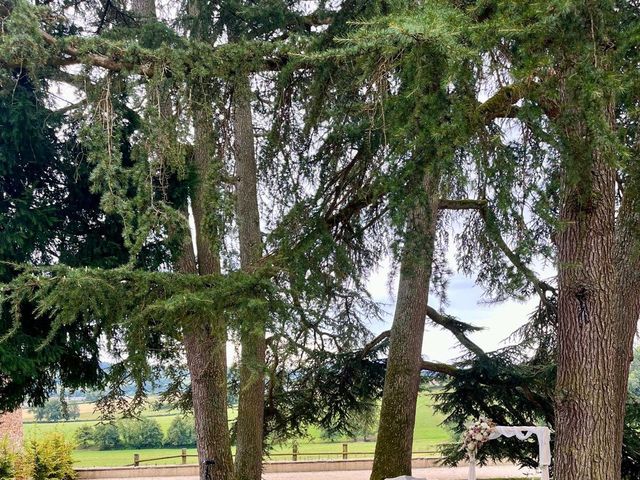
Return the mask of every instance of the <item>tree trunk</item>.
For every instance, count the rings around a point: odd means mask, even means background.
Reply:
[[[555,469],[557,479],[613,480],[620,477],[620,472],[616,470],[621,449],[618,439],[616,412],[619,395],[616,378],[618,373],[617,351],[620,340],[615,324],[614,300],[617,294],[614,281],[613,254],[615,226],[615,171],[597,158],[593,165],[591,179],[591,193],[570,188],[566,193],[561,211],[562,230],[557,237],[559,282],[558,315],[558,373],[556,389],[556,427]]]
[[[555,478],[559,480],[620,480],[623,429],[628,376],[634,336],[639,312],[637,266],[631,248],[636,242],[629,236],[628,223],[633,220],[623,203],[616,226],[616,172],[612,162],[596,146],[588,156],[582,157],[584,138],[590,138],[585,123],[575,121],[576,116],[567,105],[568,117],[564,118],[566,146],[579,145],[579,149],[566,151],[574,165],[580,165],[587,178],[574,179],[566,178],[560,214],[561,229],[556,238],[558,250],[558,369],[556,389],[556,407]],[[616,117],[610,105],[603,113],[612,126]],[[569,92],[563,98],[573,98]]]
[[[155,0],[131,0],[131,10],[141,21],[146,22],[155,21],[157,17],[156,7]]]
[[[227,401],[226,325],[223,317],[214,316],[206,324],[198,320],[189,328],[184,328],[183,341],[191,382],[191,391],[196,431],[197,449],[200,462],[200,479],[207,480],[207,470],[213,480],[230,480],[233,473],[233,464],[228,424]],[[212,120],[200,109],[194,116],[194,152],[193,159],[198,175],[198,180],[191,198],[191,202],[195,225],[195,241],[199,255],[196,260],[191,236],[185,237],[181,256],[176,263],[176,270],[183,273],[207,275],[220,273],[220,264],[217,252],[212,251],[213,242],[207,238],[204,228],[204,205],[205,195],[203,185],[208,178],[215,149],[213,141]],[[132,10],[143,21],[156,20],[156,9],[155,0],[132,0]],[[162,96],[159,101],[162,116],[173,115],[169,96]],[[202,89],[194,88],[196,98],[205,97]],[[214,461],[212,465],[207,464],[208,459]]]
[[[228,425],[227,404],[226,324],[222,316],[214,316],[205,324],[194,325],[192,330],[184,332],[184,342],[188,366],[191,378],[191,386],[201,480],[206,480],[206,474],[208,469],[212,480],[230,480],[233,475],[233,463]],[[212,241],[207,236],[204,227],[204,201],[205,195],[203,183],[209,176],[211,159],[214,151],[212,126],[211,119],[201,113],[195,113],[194,118],[194,159],[199,181],[195,187],[191,201],[196,230],[197,262],[197,272],[201,275],[220,274],[220,264],[217,252],[212,251]],[[206,462],[213,459],[214,465],[206,465]]]
[[[412,444],[420,377],[421,354],[433,257],[435,233],[437,218],[437,181],[425,175],[424,184],[427,197],[422,204],[416,206],[408,223],[407,236],[402,254],[398,292],[393,323],[390,335],[390,344],[380,416],[380,420],[371,480],[378,480],[404,475],[411,475]]]
[[[265,319],[259,311],[254,318],[246,318],[242,321],[241,332],[240,386],[237,425],[237,448],[235,468],[237,480],[261,480],[262,465],[264,418],[264,381],[266,342]],[[233,101],[234,148],[236,164],[236,209],[239,237],[241,268],[248,271],[261,258],[262,248],[257,193],[257,175],[250,95],[250,86],[248,77],[242,76],[235,85]]]

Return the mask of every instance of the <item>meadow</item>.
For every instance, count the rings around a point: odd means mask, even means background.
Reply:
[[[298,460],[326,458],[342,458],[342,443],[348,443],[349,458],[369,456],[374,452],[375,442],[353,441],[347,438],[337,439],[333,442],[323,439],[317,429],[310,427],[308,436],[297,440],[298,450]],[[441,415],[434,412],[428,395],[424,394],[419,398],[414,436],[414,452],[435,451],[437,445],[452,441],[451,435],[446,428],[440,425],[443,419]],[[108,466],[124,466],[132,463],[134,453],[138,453],[142,460],[152,458],[176,455],[180,455],[180,449],[172,448],[161,449],[111,450],[102,451],[77,449],[73,452],[77,467]],[[36,423],[28,410],[24,411],[24,428],[26,440],[39,437],[50,432],[59,432],[72,439],[77,429],[84,425],[95,425],[99,420],[99,413],[94,411],[93,404],[79,404],[80,416],[76,421],[49,423]],[[148,410],[142,414],[157,420],[165,433],[173,419],[180,412],[162,410],[158,411]],[[271,451],[271,460],[291,460],[292,442],[273,447]],[[180,458],[157,461],[142,464],[180,463]],[[235,418],[236,410],[230,409],[229,418]],[[196,463],[196,457],[189,457],[187,462]],[[195,455],[195,449],[188,449],[187,454]],[[308,456],[312,454],[323,454],[320,456]]]

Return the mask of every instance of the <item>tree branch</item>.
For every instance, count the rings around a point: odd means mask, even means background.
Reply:
[[[511,85],[505,86],[498,90],[494,95],[484,102],[479,105],[478,109],[478,113],[483,122],[487,124],[498,118],[515,118],[519,109],[515,104],[522,99],[527,91],[527,86],[523,83],[517,83]]]
[[[479,212],[485,223],[487,234],[496,244],[503,253],[510,261],[525,277],[533,286],[543,302],[548,303],[546,292],[549,291],[555,294],[555,288],[538,278],[536,274],[531,270],[507,244],[496,227],[496,223],[495,214],[487,207],[483,207]]]
[[[439,201],[438,208],[441,210],[466,210],[479,209],[483,208],[487,206],[487,199],[440,199]]]
[[[387,330],[381,333],[365,346],[360,354],[361,358],[365,358],[371,350],[381,343],[381,342],[390,337],[390,330]]]
[[[460,344],[479,357],[487,357],[487,354],[476,344],[465,335],[465,330],[468,331],[478,330],[480,329],[463,323],[450,316],[441,314],[431,306],[427,306],[427,315],[433,322],[450,331],[456,338]]]
[[[454,376],[458,375],[460,373],[459,369],[451,365],[446,364],[437,362],[433,362],[422,360],[420,364],[420,370],[426,370],[447,375]]]
[[[547,303],[546,292],[548,291],[555,294],[555,288],[538,278],[536,274],[530,269],[508,245],[501,235],[496,226],[496,220],[495,216],[491,210],[486,199],[461,199],[457,200],[447,199],[440,199],[438,207],[442,210],[477,210],[482,218],[485,224],[487,234],[509,260],[525,277],[534,287],[541,300]]]

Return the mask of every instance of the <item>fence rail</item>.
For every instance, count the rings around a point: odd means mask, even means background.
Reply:
[[[347,443],[342,443],[342,451],[336,452],[300,452],[297,445],[293,444],[291,452],[271,453],[269,457],[288,457],[292,461],[299,461],[303,458],[327,459],[336,458],[344,460],[359,458],[372,458],[375,452],[349,451]],[[125,466],[130,466],[137,467],[144,463],[175,459],[180,459],[181,464],[186,464],[188,458],[197,458],[198,454],[188,454],[186,449],[182,449],[180,455],[165,456],[145,459],[140,458],[140,454],[135,453],[133,457],[133,463]],[[439,458],[441,452],[437,449],[422,451],[414,451],[413,455],[434,457]]]

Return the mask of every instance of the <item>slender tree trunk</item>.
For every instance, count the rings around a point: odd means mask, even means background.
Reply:
[[[628,388],[628,381],[630,366],[633,359],[633,346],[640,314],[640,238],[637,234],[640,230],[640,212],[637,198],[632,199],[633,192],[625,194],[618,213],[616,237],[615,259],[617,295],[618,300],[615,304],[616,316],[620,323],[620,333],[619,352],[617,356],[619,363],[618,369],[620,373],[616,389],[618,393],[617,420],[618,424],[617,429],[619,434],[615,441],[622,446],[623,440],[624,422]],[[616,472],[621,470],[621,456],[617,456]]]
[[[139,18],[144,22],[156,21],[157,17],[156,6],[155,0],[131,0],[131,11]]]
[[[191,382],[191,391],[196,431],[197,449],[200,462],[200,479],[206,480],[207,470],[213,480],[231,480],[233,472],[233,464],[228,424],[227,399],[226,324],[222,316],[213,316],[208,323],[196,322],[184,331],[183,340]],[[196,260],[191,236],[185,237],[181,256],[176,263],[176,270],[183,273],[207,275],[220,273],[219,254],[211,249],[214,243],[206,236],[204,226],[204,182],[208,180],[214,151],[212,120],[200,109],[194,116],[194,148],[193,161],[198,174],[198,182],[195,186],[191,201],[195,225],[195,241],[199,255]],[[143,21],[156,20],[156,9],[155,0],[132,0],[132,11]],[[163,117],[172,115],[172,107],[168,95],[158,99]],[[199,100],[206,95],[201,88],[194,88],[194,94]],[[205,464],[210,460],[214,461],[212,465]]]
[[[411,466],[413,435],[420,378],[421,354],[433,257],[435,232],[437,219],[437,207],[436,180],[425,175],[424,184],[427,196],[423,204],[416,206],[408,223],[407,237],[402,254],[398,292],[393,323],[391,328],[389,354],[388,358],[375,454],[371,480],[378,480],[404,475],[411,475]]]
[[[207,324],[194,325],[192,329],[185,331],[184,340],[188,367],[190,372],[192,400],[196,427],[197,446],[200,463],[200,479],[206,480],[206,472],[209,471],[212,480],[230,480],[233,475],[233,463],[228,425],[227,396],[226,324],[222,316],[213,316]],[[204,183],[209,177],[211,160],[214,150],[212,124],[211,119],[202,113],[195,113],[194,118],[194,159],[199,181],[194,190],[191,200],[193,214],[196,227],[197,265],[197,273],[203,275],[220,274],[220,263],[217,251],[212,251],[212,245],[216,243],[208,238],[204,226]],[[213,460],[214,464],[209,466],[205,462]]]
[[[264,425],[264,384],[266,341],[265,320],[259,312],[256,317],[242,319],[241,334],[240,384],[237,427],[237,450],[235,467],[237,480],[260,480],[262,471],[263,435]],[[245,270],[250,269],[262,256],[262,247],[257,192],[257,175],[250,95],[249,77],[243,76],[237,82],[234,90],[233,103],[234,146],[236,165],[236,208],[239,237],[241,267]]]

